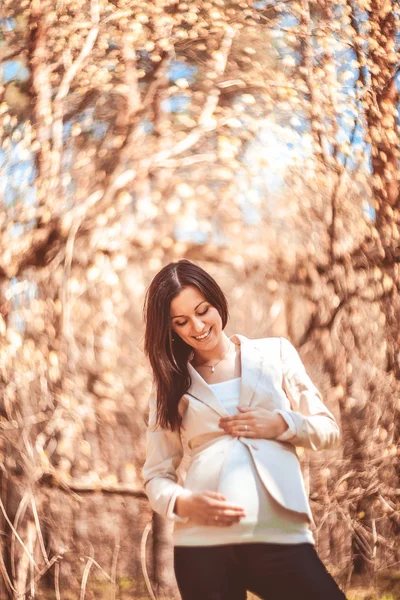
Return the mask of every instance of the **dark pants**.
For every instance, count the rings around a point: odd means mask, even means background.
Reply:
[[[200,547],[174,547],[174,563],[176,579],[183,600],[245,600],[247,590],[252,592],[264,600],[346,600],[345,596],[320,560],[313,545],[309,543],[293,544],[248,543],[238,544]]]

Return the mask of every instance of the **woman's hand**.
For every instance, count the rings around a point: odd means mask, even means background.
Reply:
[[[210,491],[206,491],[203,493],[194,493],[190,495],[183,495],[178,496],[175,502],[174,512],[179,516],[183,518],[187,517],[192,521],[198,524],[225,527],[238,523],[246,514],[244,509],[238,505],[227,502],[226,497],[219,493]]]
[[[238,406],[239,413],[229,417],[222,417],[218,425],[227,433],[235,437],[244,437],[262,439],[275,439],[287,430],[288,426],[283,417],[278,413],[274,413],[262,407],[242,407]]]

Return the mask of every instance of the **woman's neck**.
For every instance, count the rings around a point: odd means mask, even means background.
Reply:
[[[208,351],[195,351],[192,361],[193,366],[200,366],[204,364],[213,364],[223,359],[224,356],[228,354],[231,349],[234,345],[226,335],[225,333],[222,333],[221,338],[215,346],[215,347]]]

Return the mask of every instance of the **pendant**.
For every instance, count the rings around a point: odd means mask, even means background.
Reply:
[[[211,366],[211,371],[213,374],[215,370],[214,366]]]

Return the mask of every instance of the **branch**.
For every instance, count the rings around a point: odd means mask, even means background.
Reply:
[[[56,563],[56,567],[59,563],[58,562],[60,558],[63,558],[63,554],[59,554],[54,556],[50,559],[50,560],[37,574],[34,578],[34,583],[37,583],[43,576],[51,567],[54,563]],[[17,599],[20,598],[30,591],[31,583],[31,581],[27,587],[18,595],[16,597]]]
[[[310,118],[311,130],[315,144],[315,154],[326,167],[330,164],[329,156],[326,150],[322,134],[321,111],[320,103],[317,99],[315,82],[313,76],[313,50],[310,42],[311,22],[309,0],[302,0],[301,4],[302,8],[301,17],[301,31],[300,36],[303,45],[302,52],[302,65],[305,69],[304,80],[307,87],[310,98]]]
[[[41,2],[31,2],[31,8],[29,20],[29,66],[31,73],[31,77],[33,97],[33,105],[34,123],[37,139],[40,145],[40,148],[36,155],[36,164],[38,175],[38,180],[43,183],[43,189],[42,195],[38,194],[42,205],[45,198],[45,182],[47,181],[49,164],[48,156],[49,142],[51,135],[51,130],[50,126],[52,113],[52,92],[50,80],[51,68],[48,62],[47,33],[46,21],[44,17],[45,8]]]
[[[140,499],[147,499],[147,495],[142,489],[135,487],[131,484],[114,483],[114,484],[99,481],[89,483],[73,478],[60,478],[50,474],[45,474],[39,482],[39,483],[53,488],[57,488],[68,492],[91,493],[96,493],[100,492],[105,493],[129,496]]]
[[[17,49],[11,52],[7,55],[2,56],[0,57],[0,61],[1,63],[12,60],[14,58],[22,54],[26,54],[26,49],[22,48],[17,48]]]
[[[138,112],[141,105],[141,99],[137,74],[136,53],[134,46],[135,38],[133,33],[129,30],[125,30],[123,35],[122,48],[122,53],[125,67],[124,76],[125,84],[127,89],[126,98],[127,107],[126,114],[126,120],[128,123],[132,116]]]
[[[62,79],[57,93],[54,99],[54,111],[52,131],[52,146],[50,176],[52,179],[50,185],[50,190],[54,190],[57,186],[58,176],[60,170],[63,142],[64,101],[70,89],[72,83],[93,48],[99,33],[100,9],[98,0],[91,0],[91,16],[92,26],[87,36],[84,44],[78,56],[72,63],[66,71]]]
[[[100,9],[98,0],[91,0],[91,16],[92,26],[88,34],[85,42],[77,58],[70,66],[62,78],[58,91],[55,98],[55,101],[59,101],[64,100],[69,91],[72,82],[75,78],[79,70],[93,48],[99,33],[99,21]]]
[[[1,498],[0,499],[0,508],[3,515],[8,524],[16,538],[18,540],[27,556],[28,556],[29,560],[38,571],[40,569],[39,568],[31,554],[24,543],[16,530],[13,525],[8,516]]]
[[[158,165],[159,167],[168,168],[172,168],[185,167],[204,162],[212,162],[216,161],[216,153],[206,153],[204,154],[196,154],[191,156],[185,157],[179,160],[177,159],[168,159]]]
[[[353,47],[356,54],[357,60],[360,66],[359,71],[359,78],[364,88],[367,88],[367,84],[366,75],[364,70],[367,67],[363,66],[365,62],[363,54],[363,50],[361,45],[357,40]],[[359,24],[356,18],[355,13],[355,9],[352,2],[349,0],[347,3],[350,9],[350,22],[352,27],[356,33],[358,39],[363,39],[360,31]]]

